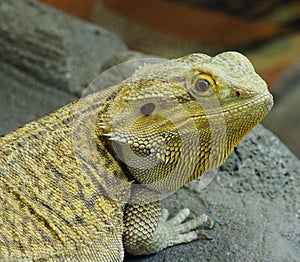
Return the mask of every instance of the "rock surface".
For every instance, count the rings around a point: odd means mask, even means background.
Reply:
[[[275,136],[259,125],[244,139],[221,168],[216,178],[203,190],[198,190],[199,185],[197,181],[183,188],[164,201],[163,205],[169,209],[171,214],[175,214],[183,207],[188,207],[196,213],[207,212],[213,215],[217,221],[216,227],[208,233],[214,238],[210,241],[201,240],[167,249],[154,256],[138,257],[125,256],[127,261],[297,261],[300,255],[300,162]],[[12,14],[18,17],[14,22],[0,23],[0,44],[7,47],[6,52],[0,49],[0,135],[29,121],[48,113],[76,98],[93,76],[98,74],[100,67],[107,67],[132,57],[140,57],[140,54],[126,53],[125,45],[112,35],[101,28],[84,23],[47,8],[42,7],[31,1],[17,1],[1,0],[0,5],[0,20],[9,18]],[[34,30],[29,29],[30,23],[48,34],[54,35],[64,51],[55,51],[58,59],[49,58],[49,53],[40,50],[52,50],[51,41],[39,41],[36,47],[30,40]],[[13,41],[11,46],[5,45],[9,36]],[[24,28],[16,28],[19,23],[25,23]],[[112,56],[120,51],[119,59]],[[44,57],[49,63],[42,64]],[[37,59],[33,61],[27,59],[32,57]],[[23,50],[30,50],[28,54]],[[94,32],[104,32],[99,34]]]
[[[109,58],[114,53],[126,50],[126,45],[113,35],[113,34],[102,28],[92,24],[84,23],[80,20],[64,14],[30,0],[0,0],[0,59],[25,72],[34,79],[62,90],[77,94],[81,93],[83,86],[85,86],[97,76],[102,66],[102,62]]]

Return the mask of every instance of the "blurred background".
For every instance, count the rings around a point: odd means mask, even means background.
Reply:
[[[255,1],[246,0],[242,1],[234,0],[153,0],[149,1],[129,0],[39,0],[61,10],[101,26],[113,32],[127,44],[131,49],[150,54],[166,57],[176,57],[195,52],[201,52],[213,55],[226,50],[237,50],[247,55],[254,65],[257,71],[267,82],[275,98],[275,107],[262,123],[279,137],[299,158],[300,156],[300,65],[300,1],[267,0]]]

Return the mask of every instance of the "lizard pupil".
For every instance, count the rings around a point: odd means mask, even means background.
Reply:
[[[151,114],[155,109],[155,104],[151,103],[146,103],[148,104],[144,104],[141,108],[140,110],[143,115],[147,116]]]
[[[204,79],[198,79],[196,83],[195,84],[195,89],[199,92],[205,92],[209,89],[210,85],[208,81]]]

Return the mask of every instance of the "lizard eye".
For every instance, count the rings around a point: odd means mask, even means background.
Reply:
[[[195,87],[196,91],[201,92],[199,93],[203,93],[205,92],[210,88],[210,84],[207,80],[203,79],[202,80],[201,78],[197,80],[195,84]]]
[[[155,109],[155,104],[153,103],[147,103],[143,105],[140,109],[141,113],[145,116],[147,116],[151,114]]]
[[[186,77],[186,80],[185,85],[187,89],[187,90],[192,97],[197,100],[200,99],[205,99],[208,97],[212,96],[214,93],[215,81],[211,75],[204,73],[199,72],[195,70],[190,70],[192,71],[189,71]]]
[[[198,75],[196,75],[196,77],[195,75],[189,84],[188,82],[188,90],[191,95],[196,99],[200,99],[202,97],[208,97],[212,95],[213,94],[212,83],[213,82],[206,78],[208,78],[208,76],[202,77]]]

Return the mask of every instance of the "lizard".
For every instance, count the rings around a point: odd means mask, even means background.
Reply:
[[[160,200],[206,172],[221,165],[239,142],[256,124],[260,122],[273,106],[273,100],[266,83],[255,71],[250,61],[239,52],[227,51],[212,57],[205,54],[196,53],[155,65],[146,65],[135,71],[133,75],[120,83],[104,90],[90,94],[59,109],[55,112],[35,121],[30,122],[0,138],[0,261],[123,261],[125,251],[134,255],[153,254],[173,245],[190,242],[203,236],[209,239],[209,235],[196,228],[200,226],[213,227],[214,221],[210,216],[203,214],[186,221],[190,214],[190,209],[184,208],[174,217],[168,220],[168,212],[160,207]]]

